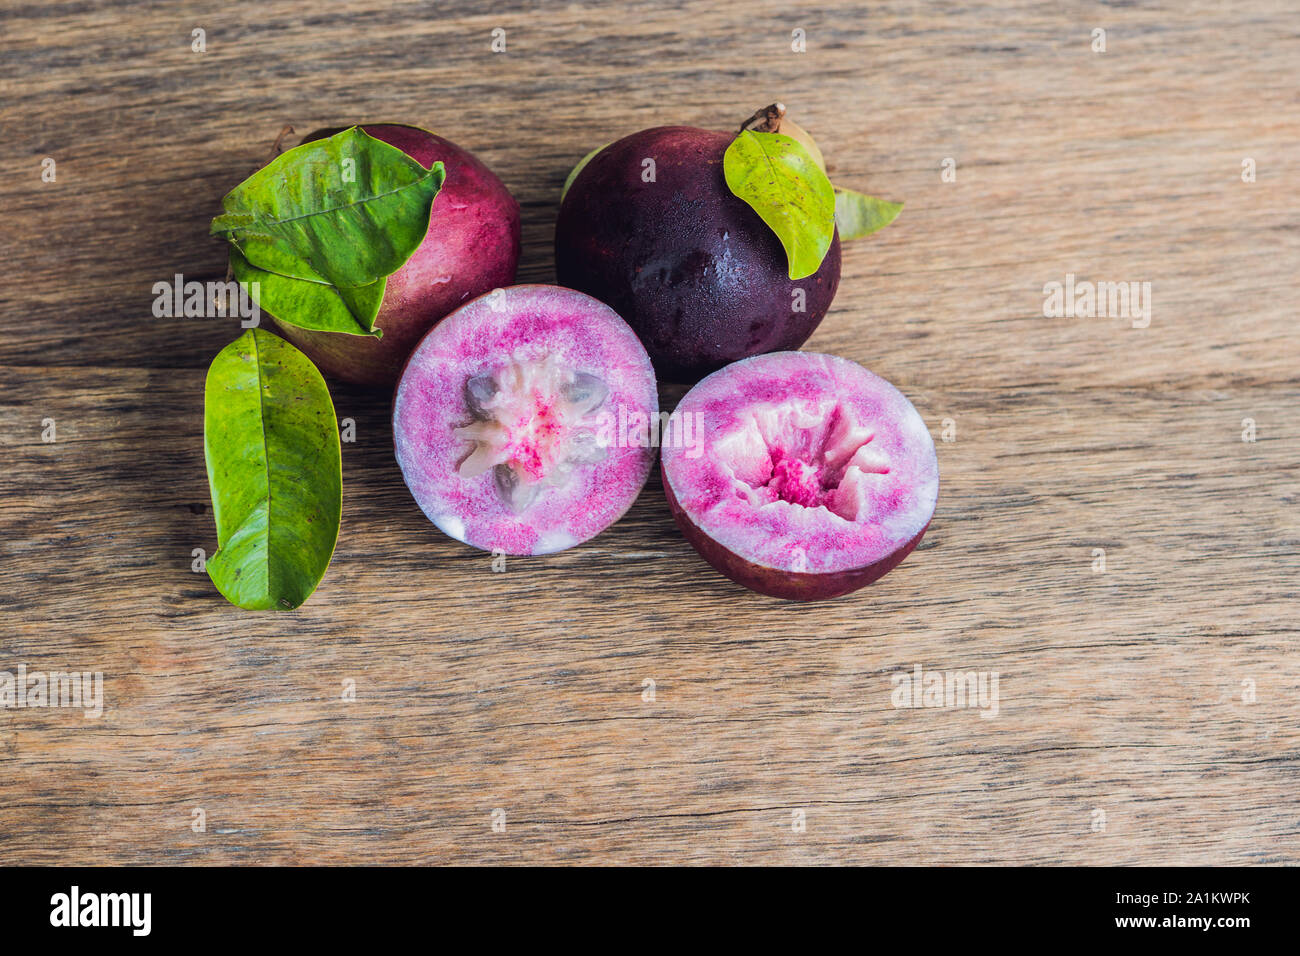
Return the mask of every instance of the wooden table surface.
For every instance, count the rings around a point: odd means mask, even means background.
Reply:
[[[1289,2],[1114,4],[827,2],[805,12],[784,1],[529,4],[509,13],[481,0],[412,3],[264,0],[247,4],[57,2],[0,6],[0,262],[0,670],[103,672],[103,717],[55,708],[0,710],[0,858],[11,863],[1300,863],[1300,667],[1296,654],[1300,560],[1300,347],[1297,330],[1300,38]],[[551,238],[560,187],[572,163],[595,145],[664,122],[728,128],[775,98],[819,138],[835,181],[907,203],[894,226],[846,249],[839,297],[808,347],[854,358],[901,386],[931,425],[942,465],[940,508],[921,548],[883,581],[846,599],[806,606],[755,596],[711,572],[675,530],[656,476],[625,519],[589,543],[553,557],[515,559],[495,574],[489,556],[444,538],[418,511],[392,459],[388,395],[335,387],[338,415],[356,420],[356,443],[344,444],[343,536],[321,588],[297,613],[244,613],[226,604],[191,557],[216,545],[202,451],[202,385],[209,360],[240,331],[229,320],[152,318],[154,282],[222,277],[225,251],[206,231],[222,195],[261,161],[284,123],[305,131],[365,119],[425,124],[478,153],[516,193],[525,214],[521,281],[553,282]],[[922,668],[999,674],[1000,710],[895,708],[891,674]],[[1043,286],[1082,280],[1151,282],[1151,320],[1045,317]]]

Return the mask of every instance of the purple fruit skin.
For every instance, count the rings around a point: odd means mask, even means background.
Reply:
[[[746,560],[720,545],[693,522],[676,499],[666,475],[662,475],[663,485],[673,515],[684,536],[711,567],[734,582],[764,595],[795,601],[815,601],[839,597],[853,592],[873,582],[898,566],[915,549],[928,529],[929,523],[908,542],[881,560],[867,566],[834,573],[802,573],[762,566]]]
[[[476,157],[433,133],[411,126],[384,124],[361,126],[367,134],[399,148],[429,169],[437,160],[444,163],[447,178],[433,203],[428,233],[423,243],[400,269],[388,277],[384,299],[376,319],[383,338],[306,330],[276,321],[282,335],[306,353],[325,375],[343,381],[376,386],[394,385],[410,352],[428,330],[451,311],[473,298],[514,281],[521,246],[519,205],[502,182]],[[304,138],[304,143],[337,133],[339,129],[319,130]]]
[[[802,280],[789,280],[787,256],[778,238],[750,206],[729,191],[723,174],[723,155],[735,134],[679,126],[648,129],[613,143],[589,162],[572,185],[561,206],[555,235],[558,282],[602,299],[624,317],[642,339],[661,378],[689,383],[732,361],[760,353],[796,349],[807,340],[827,312],[840,281],[841,255],[838,232],[818,272]],[[643,160],[655,160],[655,182],[642,182]],[[806,312],[793,312],[794,289],[804,289]]]

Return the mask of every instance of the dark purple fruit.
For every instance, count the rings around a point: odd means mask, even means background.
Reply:
[[[723,155],[735,134],[678,126],[644,130],[613,143],[591,159],[575,179],[562,203],[555,234],[558,282],[601,299],[623,316],[641,338],[661,378],[689,382],[735,360],[762,353],[797,349],[808,339],[828,310],[839,282],[841,258],[838,234],[817,273],[800,280],[790,280],[787,257],[779,239],[750,206],[730,192],[724,178]]]

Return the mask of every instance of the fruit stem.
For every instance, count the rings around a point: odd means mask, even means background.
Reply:
[[[757,132],[778,133],[786,111],[785,106],[779,101],[757,111],[741,125],[740,132],[751,130]]]
[[[289,124],[285,124],[278,135],[271,148],[272,158],[279,155],[283,150],[283,144],[284,140],[287,136],[295,131],[293,126]]]

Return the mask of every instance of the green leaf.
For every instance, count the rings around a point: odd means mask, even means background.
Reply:
[[[835,193],[830,181],[804,147],[792,138],[781,134],[743,130],[728,147],[724,155],[724,175],[731,192],[751,206],[779,238],[787,254],[790,278],[796,280],[809,276],[818,270],[833,240],[835,227]]]
[[[250,286],[253,298],[263,310],[278,318],[287,315],[296,317],[291,324],[308,329],[382,337],[382,330],[373,326],[383,297],[387,279],[382,278],[368,286],[341,289],[330,285],[286,277],[253,267],[236,249],[232,248],[230,257],[233,277],[239,282]]]
[[[786,116],[783,120],[780,128],[804,147],[817,165],[825,172],[826,166],[823,154],[810,133]]]
[[[282,154],[239,185],[222,200],[225,212],[212,221],[211,232],[232,244],[232,268],[247,281],[261,282],[263,306],[280,321],[302,327],[369,335],[384,293],[383,279],[399,269],[422,243],[428,231],[431,206],[446,176],[442,162],[428,169],[402,151],[353,127],[329,137],[303,144]]]
[[[606,147],[602,146],[595,149],[584,156],[573,168],[568,175],[563,186],[560,198],[562,202],[573,183],[584,168],[593,158]]]
[[[251,329],[218,353],[208,372],[205,390],[204,448],[220,550],[207,561],[207,571],[217,588],[231,603],[246,609],[291,609],[300,606],[315,589],[328,566],[338,538],[341,512],[341,451],[334,407],[323,379],[313,364],[291,344],[262,329]]]
[[[836,187],[835,206],[835,216],[842,242],[873,234],[889,224],[899,215],[904,203],[894,203],[853,191]]]

